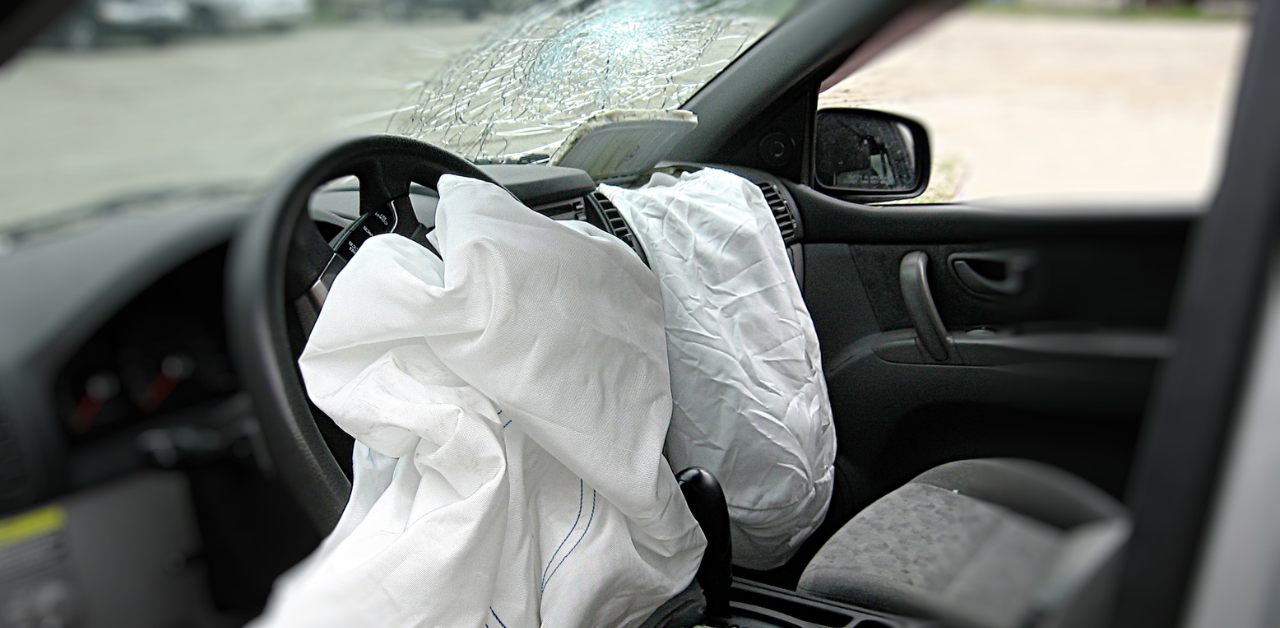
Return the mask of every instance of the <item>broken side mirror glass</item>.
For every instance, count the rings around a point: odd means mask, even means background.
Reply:
[[[905,117],[877,111],[847,108],[818,110],[815,129],[815,177],[819,188],[830,194],[850,200],[869,202],[906,199],[918,196],[926,189],[929,179],[930,159],[927,133],[921,124]]]

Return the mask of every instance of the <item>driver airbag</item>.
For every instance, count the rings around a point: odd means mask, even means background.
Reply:
[[[665,601],[687,588],[697,569],[706,543],[662,454],[671,408],[661,297],[657,281],[625,244],[585,223],[569,226],[538,215],[493,184],[448,175],[441,178],[434,241],[444,260],[400,235],[382,235],[367,240],[335,281],[299,363],[310,398],[355,439],[353,492],[342,520],[314,554],[282,579],[260,625],[351,626],[637,626]]]

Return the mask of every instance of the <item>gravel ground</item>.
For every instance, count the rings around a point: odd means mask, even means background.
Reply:
[[[318,142],[345,134],[384,130],[389,114],[415,97],[417,84],[437,74],[447,56],[466,47],[494,23],[425,22],[403,26],[375,23],[310,27],[292,32],[184,41],[162,48],[120,44],[82,55],[36,48],[0,69],[0,225],[117,194],[174,184],[242,179],[260,180]],[[969,198],[995,195],[1149,191],[1202,195],[1214,181],[1230,100],[1247,29],[1241,22],[1048,18],[966,12],[949,17],[822,96],[824,106],[870,106],[912,115],[925,123],[933,133],[937,167],[929,199]]]
[[[1053,17],[964,12],[949,16],[899,45],[820,97],[820,106],[864,106],[908,115],[926,124],[932,139],[936,165],[927,200],[973,199],[1013,195],[1047,197],[1154,195],[1187,198],[1205,197],[1216,181],[1248,29],[1243,21]]]

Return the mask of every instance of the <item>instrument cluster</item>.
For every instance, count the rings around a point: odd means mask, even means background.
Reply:
[[[223,269],[226,247],[221,247],[191,260],[154,284],[118,312],[83,345],[65,365],[55,383],[55,408],[66,432],[74,443],[89,440],[154,416],[162,415],[234,392],[238,387],[225,340],[223,312]]]

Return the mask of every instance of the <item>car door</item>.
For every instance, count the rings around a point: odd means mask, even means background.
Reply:
[[[816,125],[812,166],[792,191],[805,227],[805,293],[823,344],[823,355],[845,466],[866,475],[872,495],[894,488],[918,473],[951,459],[1010,455],[1040,460],[1077,474],[1122,497],[1153,378],[1174,347],[1167,332],[1187,240],[1212,192],[1248,27],[1246,21],[1199,25],[1034,18],[960,9],[938,19],[869,66],[852,56],[819,86],[817,109],[864,103],[913,116],[931,129],[933,182],[920,198],[900,204],[858,205],[859,196],[825,185],[818,175],[830,126]],[[935,310],[943,328],[932,332],[915,309]],[[947,349],[918,347],[931,333],[943,337]],[[903,264],[911,255],[920,266],[917,280]],[[1184,48],[1198,51],[1194,57],[1172,60]]]
[[[870,208],[834,199],[804,185],[791,190],[805,224],[804,293],[820,337],[843,468],[867,500],[942,462],[972,457],[1009,456],[1035,459],[1072,471],[1117,495],[1123,490],[1139,425],[1156,368],[1172,349],[1166,335],[1169,309],[1194,211],[1176,208],[1139,215],[1116,209],[1080,209],[1050,217],[1014,209],[994,213],[961,206]],[[938,358],[919,346],[920,329],[912,322],[911,298],[932,299],[947,334],[947,355]],[[925,284],[903,279],[903,263],[910,255],[924,263]]]
[[[1169,336],[1170,315],[1187,245],[1213,183],[1218,136],[1195,126],[1186,151],[1196,159],[1159,161],[1197,172],[1125,171],[1157,150],[1159,142],[1141,144],[1172,127],[1143,127],[1130,136],[1100,138],[1083,134],[1076,154],[1068,111],[1104,131],[1124,127],[1107,108],[1079,111],[1074,101],[1034,113],[1018,131],[1001,128],[1001,110],[959,119],[916,117],[922,125],[973,131],[940,138],[932,169],[935,182],[956,178],[946,148],[985,141],[981,129],[1022,136],[1004,139],[1014,154],[997,163],[1018,171],[1020,160],[1040,161],[1047,172],[1059,168],[1076,178],[1045,191],[1059,194],[1053,202],[1028,196],[1037,181],[1017,173],[1004,179],[1016,195],[993,202],[925,192],[926,202],[877,202],[877,198],[825,186],[815,178],[816,111],[830,105],[819,92],[837,82],[849,63],[864,64],[856,48],[814,64],[812,73],[763,107],[708,159],[779,188],[776,212],[796,223],[784,231],[819,338],[839,444],[837,489],[827,527],[836,526],[871,501],[937,464],[964,458],[1003,456],[1036,459],[1078,474],[1116,496],[1124,494],[1153,379],[1174,348]],[[1145,69],[1149,56],[1128,60],[1128,74],[1108,70],[1104,60],[1062,62],[1081,75],[1062,78],[1075,98],[1103,102],[1126,90],[1123,81],[1151,81],[1150,72],[1175,76],[1184,69],[1172,65]],[[1218,130],[1234,93],[1234,74],[1248,22],[1240,21],[1230,33],[1207,36],[1218,72],[1231,79],[1208,85],[1214,105],[1196,109],[1197,123]],[[1126,49],[1177,45],[1176,27],[1165,33],[1137,24],[1082,33],[1070,23],[1060,37],[1134,37]],[[957,12],[969,36],[993,37],[1044,25],[1034,20],[1023,24]],[[1098,201],[1060,193],[1123,190],[1127,175],[1137,190],[1154,187],[1157,194]],[[875,106],[880,84],[916,77],[881,74],[867,89],[854,95],[853,104]],[[964,77],[923,77],[943,84],[933,94],[964,93]],[[711,112],[723,106],[715,93],[703,93],[686,106]],[[919,339],[937,332],[945,351],[933,354]],[[1190,179],[1198,182],[1173,189],[1182,195],[1170,201],[1162,183]],[[1016,61],[989,70],[1015,75],[1007,93],[1017,95]],[[936,311],[940,329],[921,323],[920,308]],[[1023,49],[1032,66],[1044,57]],[[1157,115],[1138,104],[1133,116]],[[1090,69],[1103,73],[1101,86],[1089,76]],[[897,20],[922,22],[906,10]],[[1034,46],[1036,32],[1017,40]],[[997,184],[982,191],[1000,196]]]

